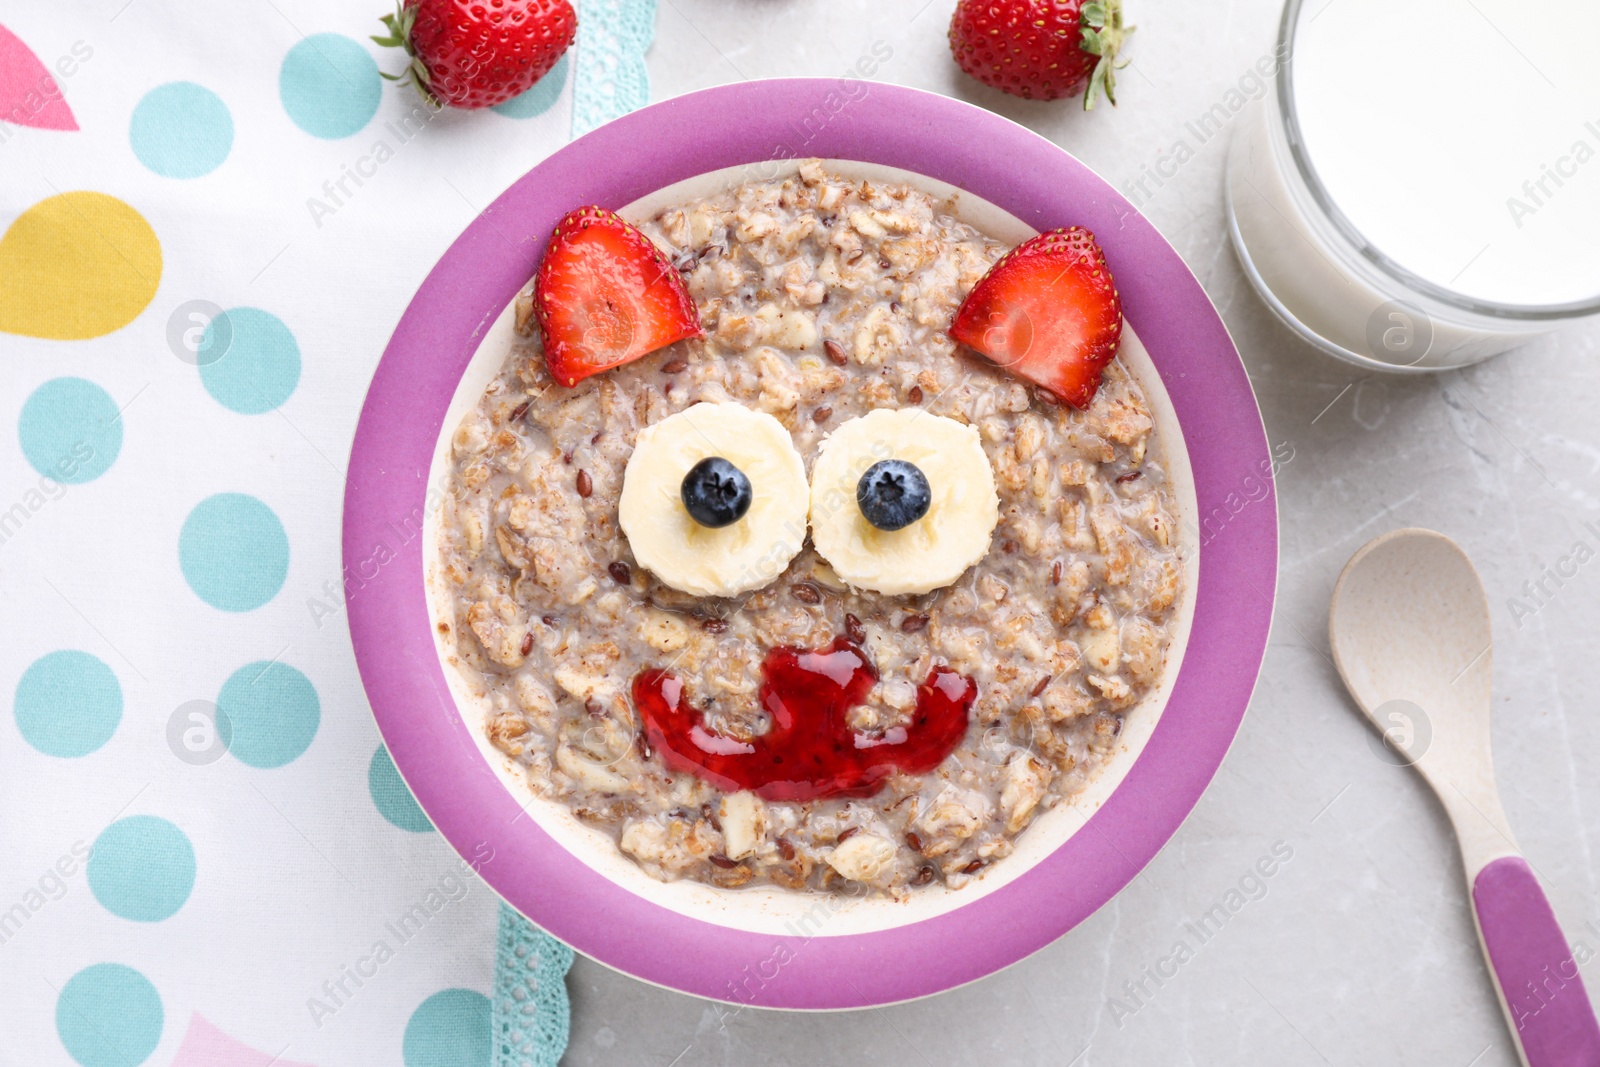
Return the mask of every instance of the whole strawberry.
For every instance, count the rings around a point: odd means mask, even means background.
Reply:
[[[527,90],[554,66],[575,38],[577,16],[569,0],[404,0],[394,14],[381,17],[389,33],[371,39],[382,46],[403,48],[412,59],[405,74],[383,74],[388,80],[411,80],[430,103],[465,109],[485,108],[503,103]]]
[[[959,0],[948,33],[955,61],[968,74],[987,85],[1021,98],[1051,100],[1083,92],[1085,111],[1093,108],[1097,93],[1103,89],[1107,99],[1115,106],[1115,74],[1117,53],[1133,28],[1122,25],[1121,0]]]

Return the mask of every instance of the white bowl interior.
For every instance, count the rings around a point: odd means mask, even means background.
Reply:
[[[433,630],[444,671],[464,721],[486,759],[530,817],[559,844],[604,877],[652,903],[698,919],[746,931],[807,936],[839,936],[881,930],[924,920],[956,909],[1006,885],[1070,839],[1122,781],[1154,731],[1179,670],[1189,635],[1199,564],[1194,481],[1182,433],[1160,377],[1131,323],[1126,323],[1119,357],[1144,389],[1156,425],[1152,451],[1164,463],[1176,501],[1185,594],[1179,600],[1166,667],[1154,692],[1126,714],[1117,750],[1085,790],[1039,816],[1017,841],[1014,852],[960,891],[934,885],[914,892],[906,902],[841,894],[804,893],[768,887],[727,890],[685,879],[665,884],[650,877],[619,851],[609,834],[580,822],[566,806],[535,796],[520,766],[491,746],[482,727],[488,704],[451,663],[451,651],[436,625]],[[438,604],[437,528],[448,470],[451,435],[499,372],[513,341],[513,306],[508,305],[484,335],[453,396],[431,464],[423,546],[428,600],[435,622],[451,618]],[[1010,213],[955,187],[913,172],[858,161],[824,160],[829,169],[850,178],[907,183],[953,205],[953,215],[1010,246],[1037,233]],[[619,210],[624,217],[643,221],[667,207],[705,196],[747,180],[783,177],[797,170],[798,160],[751,164],[705,173],[654,192]]]

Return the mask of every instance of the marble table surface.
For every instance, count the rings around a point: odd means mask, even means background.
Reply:
[[[1581,542],[1600,550],[1599,448],[1600,326],[1583,327],[1467,370],[1416,378],[1370,376],[1315,352],[1278,323],[1251,291],[1226,240],[1222,194],[1226,135],[1200,142],[1185,123],[1248,82],[1248,70],[1273,47],[1278,0],[1132,0],[1129,20],[1137,24],[1115,111],[1012,100],[966,79],[950,61],[945,38],[950,0],[661,0],[650,64],[653,100],[750,77],[839,75],[879,41],[893,50],[877,77],[962,98],[999,112],[1054,140],[1121,187],[1182,141],[1193,154],[1141,207],[1196,272],[1232,331],[1255,386],[1271,442],[1293,449],[1279,479],[1282,543],[1277,619],[1254,701],[1231,753],[1184,828],[1122,894],[1059,942],[1008,970],[947,995],[875,1011],[802,1015],[731,1009],[648,986],[581,958],[571,974],[574,1012],[569,1064],[940,1064],[944,1063],[1390,1065],[1506,1067],[1517,1062],[1476,942],[1458,858],[1444,813],[1415,773],[1384,759],[1343,692],[1330,660],[1325,612],[1342,563],[1371,536],[1405,525],[1433,527],[1461,541],[1481,570],[1490,595],[1495,636],[1494,753],[1510,819],[1582,961],[1600,954],[1600,748],[1599,563],[1540,591],[1531,587]],[[1248,902],[1159,985],[1145,974],[1170,959],[1189,922],[1236,890]],[[1269,880],[1251,880],[1253,865],[1275,849],[1291,855]],[[1600,967],[1582,967],[1590,989],[1600,989]]]

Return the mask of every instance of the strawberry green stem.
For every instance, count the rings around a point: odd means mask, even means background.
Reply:
[[[428,70],[422,60],[417,56],[411,41],[411,36],[416,10],[414,6],[408,6],[401,0],[397,0],[395,13],[381,16],[380,20],[388,30],[387,34],[369,38],[375,43],[383,47],[398,47],[404,50],[409,58],[407,68],[400,74],[380,72],[383,79],[403,83],[408,82],[414,85],[427,104],[436,111],[443,106],[431,89]]]
[[[1120,50],[1135,27],[1123,25],[1121,0],[1092,0],[1081,8],[1081,47],[1083,51],[1099,57],[1084,93],[1084,110],[1093,110],[1098,91],[1103,91],[1108,101],[1115,107],[1115,71],[1128,64],[1126,60],[1118,62]]]

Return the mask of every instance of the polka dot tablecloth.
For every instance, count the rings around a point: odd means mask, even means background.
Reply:
[[[86,0],[73,5],[8,5],[0,20],[0,435],[0,607],[7,620],[0,676],[11,710],[0,722],[0,1064],[209,1067],[467,1067],[555,1063],[566,1041],[565,949],[504,908],[474,873],[494,856],[459,857],[437,836],[382,747],[359,685],[344,622],[339,532],[346,455],[365,388],[390,331],[424,274],[453,237],[505,186],[579,131],[642,102],[652,0],[595,0],[581,5],[578,46],[529,92],[488,112],[436,113],[379,74],[405,64],[369,41],[384,3],[278,0],[262,5]]]

